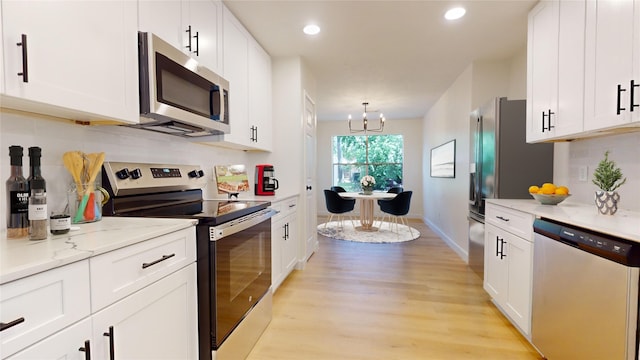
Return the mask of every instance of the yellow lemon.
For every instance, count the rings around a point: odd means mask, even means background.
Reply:
[[[548,187],[543,186],[540,190],[541,193],[544,194],[549,195],[554,194],[555,190],[556,190],[555,187],[546,186]]]
[[[538,193],[539,189],[540,190],[538,186],[532,185],[534,186],[530,186],[528,190],[530,194],[531,193]]]
[[[555,193],[556,194],[561,195],[565,195],[569,194],[569,189],[565,186],[560,186],[556,188]]]
[[[543,189],[547,189],[545,191],[545,193],[548,193],[548,191],[552,191],[549,193],[553,194],[555,192],[556,186],[555,184],[551,183],[544,183],[541,188]]]

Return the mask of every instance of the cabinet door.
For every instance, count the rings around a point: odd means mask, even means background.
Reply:
[[[508,233],[490,224],[485,224],[485,249],[484,288],[495,301],[499,303],[503,303],[506,296],[506,290],[508,285],[507,261],[502,254],[506,253],[506,246],[504,242]]]
[[[86,359],[84,351],[78,350],[85,347],[85,341],[89,341],[90,350],[94,344],[91,340],[92,331],[90,317],[86,319],[69,327],[18,353],[6,359],[9,360],[56,360],[61,359],[78,360],[82,360]]]
[[[543,1],[529,14],[529,38],[527,124],[527,141],[532,142],[566,137],[579,133],[583,126],[584,43],[585,15],[585,1]]]
[[[196,266],[194,263],[150,285],[93,315],[93,336],[96,348],[92,350],[97,359],[109,359],[110,351],[110,339],[114,342],[115,359],[197,359],[197,351]],[[111,326],[113,337],[107,335]]]
[[[503,307],[507,314],[526,335],[530,334],[532,287],[532,243],[513,235],[507,234],[505,241],[507,242],[505,253],[507,261],[507,267],[508,279],[506,297]]]
[[[283,240],[282,255],[282,265],[285,279],[289,275],[294,268],[297,263],[298,244],[299,240],[297,225],[297,216],[294,211],[294,213],[288,216],[286,221],[287,229],[287,237]]]
[[[230,133],[224,135],[224,141],[245,146],[251,146],[250,142],[251,134],[248,117],[248,63],[249,35],[242,26],[228,9],[224,8],[223,19],[223,25],[224,47],[223,53],[224,63],[224,77],[230,82],[230,98],[229,102],[230,110]]]
[[[222,3],[218,0],[191,0],[186,2],[186,12],[188,12],[188,21],[187,26],[182,26],[186,29],[188,25],[191,25],[192,32],[192,55],[200,63],[209,69],[220,74],[222,69]],[[197,34],[197,40],[193,38]]]
[[[262,48],[258,43],[252,40],[249,45],[249,59],[248,63],[249,75],[249,120],[250,126],[254,126],[257,132],[254,137],[253,146],[266,151],[272,150],[272,104],[271,97],[272,93],[271,88],[271,61],[270,57]]]
[[[626,0],[616,1],[610,0],[587,1],[587,18],[585,73],[585,130],[594,130],[623,125],[639,120],[640,107],[631,112],[630,83],[633,79],[636,84],[640,84],[640,1]],[[640,104],[640,88],[636,86],[634,104]]]
[[[186,29],[183,25],[181,16],[182,8],[182,0],[138,0],[139,31],[150,32],[155,34],[165,41],[188,54],[188,51],[185,46]]]
[[[95,121],[113,120],[137,124],[139,120],[137,41],[137,19],[136,2],[122,0],[118,1],[89,1],[85,2],[55,1],[2,1],[3,15],[2,21],[5,58],[5,93],[9,98],[3,99],[3,106],[81,120]],[[22,67],[26,49],[28,79],[17,74],[26,72]],[[27,46],[17,46],[22,40],[22,34],[26,35]],[[27,104],[21,100],[30,100]]]
[[[531,142],[551,137],[554,131],[548,129],[548,121],[547,117],[548,111],[557,112],[557,95],[558,61],[559,5],[557,1],[542,1],[530,12],[528,23],[527,100],[527,141]]]

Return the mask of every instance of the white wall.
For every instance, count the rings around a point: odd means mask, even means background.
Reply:
[[[23,160],[25,178],[29,175],[27,148],[31,146],[40,146],[42,150],[42,171],[47,183],[47,190],[49,211],[63,209],[66,204],[66,190],[71,182],[71,177],[65,168],[62,160],[63,152],[77,150],[87,153],[104,151],[106,155],[106,161],[127,161],[171,164],[176,163],[184,163],[202,166],[208,181],[204,193],[205,198],[219,198],[213,176],[213,166],[220,164],[245,164],[248,168],[251,192],[242,194],[240,198],[253,197],[253,182],[255,165],[270,161],[271,153],[252,153],[193,143],[179,137],[161,134],[148,131],[117,126],[81,126],[68,121],[64,121],[22,113],[18,113],[3,109],[0,115],[0,143],[2,154],[0,158],[0,175],[2,179],[8,179],[10,172],[8,146],[19,145],[25,148]],[[0,194],[1,232],[6,228],[6,194],[4,190]]]
[[[404,142],[404,164],[403,185],[404,189],[413,191],[410,209],[408,217],[415,218],[422,218],[423,205],[422,200],[422,166],[424,153],[422,147],[422,121],[418,119],[408,120],[389,120],[385,122],[384,134],[398,134],[403,136]],[[332,174],[331,145],[332,137],[340,135],[350,135],[345,115],[345,121],[324,121],[318,123],[317,132],[317,179],[318,199],[317,204],[318,214],[324,215],[328,214],[322,190],[332,187]]]

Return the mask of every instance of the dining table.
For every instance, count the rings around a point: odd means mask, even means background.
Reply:
[[[356,227],[356,230],[367,231],[376,231],[379,229],[373,226],[374,220],[374,207],[375,205],[374,200],[387,199],[393,199],[397,194],[394,193],[380,192],[375,191],[370,194],[366,194],[362,192],[341,192],[337,193],[344,198],[358,199],[360,204],[360,222],[361,226]]]

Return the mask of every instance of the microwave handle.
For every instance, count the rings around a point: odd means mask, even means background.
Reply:
[[[223,90],[220,86],[216,85],[210,92],[210,96],[209,103],[210,108],[209,110],[213,119],[223,122],[224,116],[224,101]],[[215,103],[219,104],[219,108],[216,114]]]

